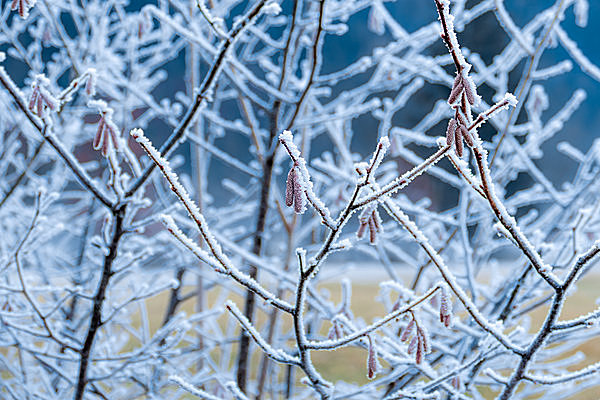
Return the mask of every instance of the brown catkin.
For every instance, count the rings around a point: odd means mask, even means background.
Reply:
[[[463,83],[464,88],[464,92],[468,101],[471,105],[475,104],[475,94],[474,89],[470,83],[465,79],[463,79],[464,85]]]
[[[462,76],[460,74],[455,78],[454,83],[451,92],[448,99],[448,103],[451,104],[455,103],[458,98],[462,92],[464,87]]]
[[[114,149],[118,151],[120,147],[117,134],[110,124],[107,124],[107,129],[110,134]]]
[[[411,320],[406,327],[403,332],[400,338],[401,341],[406,341],[410,336],[411,335],[415,325],[415,323],[414,319],[411,319]]]
[[[95,150],[99,150],[104,126],[104,119],[102,118],[101,117],[98,128],[95,135],[93,142],[93,147]]]
[[[417,342],[416,350],[415,355],[415,361],[417,364],[421,364],[423,360],[424,353],[424,349],[423,342],[420,336],[419,335]]]
[[[36,100],[38,100],[38,89],[36,86],[33,90],[30,101],[28,106],[29,110],[34,111],[35,103],[36,105]]]
[[[414,354],[416,350],[418,342],[418,335],[415,335],[411,340],[408,346],[407,352],[409,353],[407,354]]]
[[[453,118],[449,121],[446,133],[446,142],[449,147],[453,144],[455,137],[456,124],[456,120]]]
[[[380,233],[383,231],[382,228],[382,222],[378,212],[376,208],[375,208],[372,213],[371,219],[373,220],[375,227],[378,233]]]
[[[367,225],[367,223],[363,223],[361,222],[358,229],[356,235],[358,239],[362,238],[366,229]]]
[[[377,352],[373,341],[371,337],[367,336],[369,343],[368,349],[367,368],[367,375],[369,379],[373,379],[376,375],[377,371]]]
[[[285,203],[288,207],[292,206],[294,201],[294,191],[296,176],[295,168],[291,168],[288,174],[286,182]]]
[[[474,145],[473,139],[465,126],[461,125],[459,128],[461,134],[465,141],[468,146],[472,148]]]
[[[459,125],[468,126],[467,120],[466,119],[464,115],[460,112],[456,112],[455,114]]]
[[[369,235],[369,239],[371,244],[373,244],[376,242],[377,236],[377,231],[375,223],[372,217],[368,219]]]
[[[305,194],[296,179],[294,189],[294,210],[297,214],[301,214],[304,210]]]
[[[101,152],[104,157],[105,157],[108,155],[110,148],[110,140],[109,135],[107,132],[103,132],[105,133],[102,136],[102,147]]]
[[[456,154],[459,156],[457,157],[462,157],[463,155],[463,144],[461,135],[458,129],[456,130],[455,131],[455,144]]]

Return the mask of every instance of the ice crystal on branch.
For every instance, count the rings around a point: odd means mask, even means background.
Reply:
[[[358,230],[356,234],[359,239],[363,237],[365,231],[368,229],[369,235],[369,240],[371,244],[375,244],[377,240],[377,235],[383,233],[383,227],[381,218],[377,209],[377,205],[370,205],[364,208],[359,217],[359,226]]]
[[[100,114],[100,119],[98,122],[98,126],[93,141],[93,148],[96,150],[101,150],[101,152],[104,157],[108,157],[108,156],[112,150],[120,151],[120,141],[117,127],[114,123],[112,118],[113,114],[113,111],[104,101],[98,100],[88,102],[88,107],[98,107]]]
[[[12,0],[11,6],[11,10],[16,11],[18,11],[20,17],[24,19],[28,17],[30,9],[34,7],[36,2],[36,0]]]
[[[32,85],[32,93],[29,102],[28,108],[40,117],[44,117],[48,110],[57,110],[58,102],[56,99],[50,92],[48,88],[50,85],[50,81],[43,75],[37,74]]]
[[[14,399],[163,398],[252,399],[415,398],[483,398],[495,392],[499,399],[575,398],[582,389],[598,387],[598,360],[568,356],[573,346],[586,348],[600,332],[600,309],[579,315],[569,300],[578,284],[593,284],[598,261],[600,140],[594,140],[595,126],[582,118],[600,72],[576,38],[593,37],[597,4],[586,0],[529,2],[534,16],[504,0],[428,0],[399,14],[399,3],[379,0],[343,1],[206,0],[157,2],[73,1],[3,1],[0,42],[0,218],[0,361],[0,393]],[[354,347],[366,360],[348,364],[357,379],[338,376],[343,347]],[[584,72],[590,87],[575,87]],[[90,153],[90,144],[107,158],[100,160]]]

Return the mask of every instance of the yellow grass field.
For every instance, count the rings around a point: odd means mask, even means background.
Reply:
[[[331,352],[313,352],[313,359],[318,369],[326,379],[335,382],[339,380],[361,384],[367,382],[365,367],[366,361],[366,352],[362,349],[349,347]],[[596,307],[595,301],[598,297],[598,289],[600,282],[600,276],[592,275],[586,277],[579,283],[577,291],[566,303],[560,319],[568,319],[591,311]],[[355,316],[360,317],[369,322],[385,313],[383,305],[375,300],[379,292],[378,283],[352,284],[352,310]],[[147,301],[151,326],[154,331],[161,323],[168,294],[164,293]],[[600,360],[600,338],[589,341],[575,350],[583,352],[586,356],[586,360],[576,367],[577,369]],[[589,389],[571,400],[600,400],[600,382],[598,387]],[[327,283],[320,286],[329,291],[334,301],[338,302],[340,298],[340,283]],[[540,326],[545,315],[545,308],[541,308],[532,313],[532,330]],[[188,314],[193,312],[193,302],[189,302],[182,307]],[[242,303],[242,298],[231,298],[241,307]],[[265,315],[259,315],[259,325],[265,320]],[[214,294],[209,294],[209,304],[214,301]],[[492,399],[496,396],[491,391],[486,397]],[[225,313],[221,318],[233,318]],[[254,358],[254,366],[258,365],[258,358]],[[283,323],[290,323],[289,319]]]

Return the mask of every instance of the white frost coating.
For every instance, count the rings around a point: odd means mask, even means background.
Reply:
[[[600,371],[600,362],[597,362],[586,367],[578,371],[567,373],[560,375],[535,375],[527,374],[526,379],[533,382],[537,384],[551,385],[558,384],[563,384],[567,382],[579,381],[592,375],[597,375]]]
[[[177,384],[182,388],[191,394],[205,400],[223,400],[223,399],[212,395],[202,390],[197,388],[191,384],[187,382],[182,378],[176,375],[172,375],[167,378],[171,381]]]
[[[392,199],[385,199],[384,204],[386,209],[390,215],[406,228],[420,246],[424,249],[435,265],[444,279],[468,312],[482,329],[494,336],[503,346],[512,351],[519,350],[504,333],[503,333],[493,324],[489,322],[460,286],[440,255],[431,245],[428,240],[417,226],[401,211],[394,205]]]
[[[277,1],[274,0],[268,1],[262,9],[262,12],[267,15],[276,16],[280,14],[282,10],[280,5]]]
[[[470,67],[470,65],[465,59],[460,48],[456,35],[454,24],[455,18],[449,11],[450,0],[441,0],[439,1],[443,6],[443,11],[446,16],[446,21],[448,28],[449,34],[449,38],[452,45],[456,50],[456,54],[458,58],[458,62],[465,67]]]
[[[289,364],[297,365],[301,362],[297,357],[293,357],[282,350],[273,348],[270,344],[265,341],[260,334],[248,319],[243,314],[238,308],[236,304],[229,299],[224,305],[240,323],[243,328],[255,341],[268,356],[276,361]]]
[[[225,387],[231,394],[235,400],[249,400],[247,396],[242,392],[234,381],[230,381],[224,384]]]
[[[557,144],[557,150],[566,155],[575,161],[579,163],[585,162],[585,156],[580,150],[576,148],[568,142],[563,141]]]
[[[238,270],[222,250],[220,245],[216,240],[210,231],[202,214],[185,189],[179,181],[178,177],[171,169],[167,160],[162,157],[149,140],[144,135],[141,129],[136,128],[129,133],[143,148],[157,165],[169,183],[172,191],[176,194],[194,221],[214,258],[215,258],[224,270],[217,272],[226,273],[239,283],[256,293],[264,299],[270,301],[279,308],[290,313],[293,307],[265,289],[252,278]],[[194,243],[187,241],[182,241],[183,244],[187,246]],[[183,233],[178,233],[178,239],[186,237]],[[190,250],[197,251],[193,246],[189,246]]]
[[[297,247],[296,252],[298,259],[298,265],[300,272],[300,274],[304,274],[305,270],[307,266],[306,260],[306,256],[307,252],[304,248],[298,248]]]
[[[504,96],[504,100],[507,102],[508,106],[515,107],[516,107],[518,103],[518,99],[511,93],[506,93]]]
[[[208,22],[218,36],[223,38],[227,38],[227,32],[225,31],[226,27],[222,18],[214,16],[211,12],[206,5],[206,0],[197,0],[198,7],[201,13]],[[149,8],[148,6],[147,10],[155,11],[154,8]]]
[[[449,148],[444,147],[406,173],[387,184],[380,190],[373,194],[363,197],[356,202],[357,206],[362,207],[373,201],[377,200],[383,196],[388,196],[407,186],[409,184],[416,178],[425,172],[430,167],[442,159],[442,158]]]
[[[496,7],[496,11],[494,14],[507,33],[511,36],[513,40],[517,41],[522,48],[527,54],[532,55],[534,54],[534,49],[532,45],[529,37],[526,38],[522,31],[518,28],[508,13],[504,5],[504,0],[494,0]]]
[[[440,287],[436,285],[428,290],[428,291],[405,306],[393,311],[371,324],[359,330],[355,330],[346,336],[336,340],[314,341],[309,341],[307,344],[310,349],[321,350],[333,349],[345,346],[360,338],[364,337],[369,334],[379,329],[385,325],[418,306],[423,300],[428,298],[434,294]],[[345,322],[346,318],[342,313],[334,319]],[[348,328],[352,327],[352,324],[344,323]]]
[[[390,141],[388,136],[382,136],[379,141],[377,148],[369,162],[370,167],[369,174],[372,178],[374,173],[378,168],[383,160],[390,146]]]
[[[50,81],[44,74],[37,74],[34,79],[31,85],[32,89],[32,93],[29,104],[29,110],[36,112],[39,117],[45,117],[50,109],[52,112],[58,108],[59,102],[49,91]]]
[[[379,35],[383,35],[385,32],[385,10],[383,6],[378,0],[371,5],[368,16],[368,22],[367,26],[370,31]]]
[[[441,398],[441,394],[437,390],[430,393],[426,393],[418,390],[413,391],[409,390],[401,389],[396,391],[395,391],[389,395],[384,398],[384,400],[397,400],[404,399],[427,400],[438,400]]]
[[[180,199],[188,212],[198,227],[204,239],[207,243],[213,255],[226,270],[230,269],[232,264],[228,257],[223,253],[221,248],[214,238],[209,229],[204,217],[195,203],[184,188],[179,181],[178,177],[172,170],[167,160],[163,158],[159,152],[155,149],[150,140],[145,137],[143,131],[138,128],[131,130],[130,135],[141,145],[151,158],[158,166],[170,184],[173,191]]]
[[[202,261],[214,267],[219,272],[224,273],[223,267],[219,265],[218,261],[207,252],[199,247],[196,243],[181,231],[171,216],[164,214],[160,216],[160,220],[174,237],[178,240],[186,247],[197,257]]]
[[[220,310],[227,299],[256,294],[254,326],[270,346],[297,358],[308,372],[307,387],[294,378],[289,383],[289,400],[321,398],[386,398],[388,383],[406,374],[415,377],[402,387],[406,398],[438,391],[441,396],[467,400],[467,385],[505,389],[474,366],[482,361],[508,378],[517,368],[521,354],[512,354],[476,324],[453,293],[453,304],[459,314],[451,330],[439,322],[439,296],[433,295],[416,308],[420,326],[429,330],[437,364],[431,368],[422,339],[418,366],[398,338],[398,328],[407,326],[406,313],[372,333],[381,365],[376,382],[340,383],[325,396],[318,369],[301,340],[321,340],[319,325],[334,323],[333,340],[359,332],[380,317],[353,318],[345,282],[341,304],[321,287],[323,280],[347,278],[392,279],[409,285],[405,295],[381,289],[385,311],[397,310],[437,283],[441,276],[410,234],[389,217],[375,247],[354,240],[361,200],[375,193],[381,194],[363,209],[391,197],[380,190],[439,149],[436,141],[451,118],[472,129],[468,102],[475,101],[474,83],[482,86],[485,102],[472,110],[481,112],[498,99],[481,122],[510,105],[503,95],[524,64],[532,60],[529,77],[518,89],[520,102],[514,112],[493,116],[490,128],[497,131],[490,142],[471,137],[489,151],[497,146],[489,180],[508,211],[533,209],[518,219],[521,230],[545,261],[557,265],[561,280],[572,271],[573,281],[589,279],[584,272],[598,264],[597,258],[586,262],[583,253],[600,230],[598,171],[600,139],[589,147],[568,132],[581,122],[573,112],[584,98],[579,91],[548,97],[540,90],[546,79],[568,72],[576,62],[564,51],[549,65],[546,50],[560,43],[553,30],[556,25],[574,39],[580,36],[572,20],[585,18],[575,0],[553,0],[518,21],[504,1],[524,40],[536,48],[531,60],[512,34],[484,59],[477,55],[489,42],[463,51],[472,68],[461,62],[455,102],[429,96],[420,121],[405,118],[429,84],[451,86],[453,54],[428,51],[442,43],[433,13],[408,32],[383,0],[305,2],[292,17],[292,1],[275,17],[260,10],[269,0],[204,1],[201,5],[212,13],[212,27],[196,5],[176,0],[142,8],[106,7],[104,2],[67,2],[80,28],[73,32],[58,15],[66,10],[59,1],[48,2],[24,21],[8,9],[0,49],[7,51],[6,73],[0,73],[0,237],[0,269],[6,279],[0,286],[0,317],[5,340],[24,352],[3,353],[4,366],[12,371],[1,383],[9,398],[47,398],[58,381],[61,394],[74,392],[83,341],[101,280],[108,278],[102,325],[92,345],[83,399],[98,389],[122,399],[136,397],[142,384],[150,396],[164,394],[176,400],[192,395],[167,378],[172,375],[222,400],[234,398],[225,385],[237,373],[238,321]],[[425,170],[447,193],[460,191],[461,201],[448,205],[420,190],[394,194],[394,204],[414,221],[490,324],[502,314],[507,327],[494,326],[523,350],[540,343],[510,399],[519,400],[532,396],[575,398],[575,392],[596,383],[598,373],[579,379],[571,374],[582,360],[568,352],[600,333],[599,312],[555,323],[545,339],[543,327],[528,324],[529,305],[549,298],[552,290],[531,271],[519,281],[532,262],[503,238],[496,236],[494,215],[475,170],[476,153],[462,159],[446,151],[457,171],[429,164],[412,171],[407,181]],[[132,149],[91,161],[79,150],[88,146],[100,115],[86,106],[95,85],[84,77],[88,68],[97,67],[99,96],[113,109],[114,123],[154,129],[174,172],[189,157],[192,174],[178,177],[202,212],[217,243],[235,265],[225,270],[159,174],[128,134]],[[270,139],[274,102],[282,104],[276,125],[285,126],[307,87],[309,91],[293,122],[294,135],[315,191],[330,210],[335,226],[326,226],[302,191],[308,210],[301,218],[279,207],[282,185],[271,185],[267,204],[260,203],[261,179],[266,157],[275,156],[273,176],[281,177],[292,164]],[[386,32],[360,58],[324,75],[321,67],[332,54],[315,38],[344,32],[347,27]],[[252,340],[247,359],[269,362],[264,378],[251,373],[241,391],[261,398],[283,393],[287,365],[271,361]],[[459,41],[477,36],[476,20],[495,11],[495,0],[437,2],[439,8],[450,6]],[[575,173],[554,188],[552,172],[560,167],[540,158],[560,140],[571,140],[574,145],[558,145]],[[176,301],[194,300],[193,280],[218,289],[202,311],[186,318]],[[56,112],[37,99],[29,110],[30,84],[39,70],[51,80],[47,89],[60,101]],[[36,210],[31,203],[41,185],[61,194],[57,202],[39,207],[42,214],[18,255],[14,256]],[[158,292],[171,298],[164,305],[165,329],[151,328],[145,298]],[[392,156],[381,161],[360,144],[363,137],[390,137]],[[261,237],[265,246],[255,255],[256,216],[266,206],[270,209]],[[156,88],[184,75],[189,78],[172,101]],[[315,263],[299,278],[294,249],[304,247]],[[21,264],[28,290],[37,302],[28,303],[16,278],[15,261]],[[170,233],[156,222],[160,213],[170,214],[182,232]],[[240,133],[252,144],[248,151],[223,152]],[[509,195],[508,185],[522,173],[532,177],[519,192]],[[374,119],[379,127],[367,133],[356,130],[356,118]],[[201,369],[194,329],[207,340]],[[169,59],[187,53],[184,70],[174,70]],[[64,319],[74,296],[81,299],[71,322]],[[191,151],[170,160],[176,146],[189,142]],[[367,357],[367,338],[348,343]],[[293,300],[301,280],[303,301],[290,305],[278,297]],[[395,260],[407,265],[411,276],[397,276]],[[328,254],[347,249],[348,239],[356,251],[327,259]],[[469,271],[494,274],[494,280],[471,278]],[[248,275],[254,267],[272,294]],[[557,379],[568,380],[550,387],[531,379]],[[578,256],[584,266],[568,268],[567,259]],[[364,178],[373,163],[379,165],[368,184]],[[112,244],[119,221],[123,221],[119,243]],[[355,24],[371,10],[368,27]],[[39,357],[51,361],[51,368],[39,368]],[[291,332],[289,322],[297,315],[302,320]],[[107,211],[113,223],[100,228]],[[326,356],[334,362],[341,355],[335,350]],[[221,184],[235,189],[222,197]],[[472,197],[463,176],[479,194]],[[214,97],[212,105],[193,95]],[[233,106],[239,119],[226,119]],[[108,275],[106,257],[115,257]],[[17,88],[7,75],[23,80]],[[61,57],[46,57],[50,47]],[[564,298],[549,301],[561,307]],[[218,173],[220,162],[230,168]],[[455,346],[458,340],[475,346]],[[91,237],[104,234],[104,243]],[[564,287],[565,299],[573,289]]]
[[[586,27],[588,22],[589,8],[589,4],[588,0],[575,0],[574,8],[574,12],[576,19],[576,24],[580,27]]]
[[[532,79],[537,80],[545,80],[571,71],[573,67],[573,63],[569,60],[564,60],[549,67],[537,70],[532,73]]]
[[[326,206],[314,192],[313,187],[307,167],[305,161],[293,140],[293,136],[291,132],[285,129],[279,136],[279,141],[283,144],[294,164],[292,168],[296,168],[299,173],[296,174],[296,178],[300,189],[304,191],[307,200],[311,203],[322,219],[323,224],[331,228],[336,225],[331,216],[330,211]],[[300,215],[305,211],[306,207],[304,205],[299,211]]]
[[[578,47],[577,45],[567,34],[560,26],[556,26],[554,29],[555,34],[565,49],[579,66],[582,70],[595,80],[600,81],[600,69],[588,59]]]
[[[119,132],[118,128],[114,122],[113,119],[114,110],[110,107],[108,105],[105,101],[101,100],[90,100],[88,103],[88,107],[92,108],[93,107],[97,108],[102,115],[104,122],[115,134]]]

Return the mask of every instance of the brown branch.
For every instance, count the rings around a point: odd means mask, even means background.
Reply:
[[[104,259],[100,281],[94,297],[92,312],[90,323],[82,349],[80,351],[81,356],[79,365],[77,383],[74,398],[74,400],[82,400],[85,392],[85,388],[88,382],[87,373],[95,337],[99,328],[102,324],[102,309],[104,302],[110,279],[113,273],[112,267],[117,255],[117,251],[120,240],[124,232],[123,227],[126,207],[122,206],[113,210],[113,214],[115,221],[113,235],[109,246],[109,250]]]
[[[40,123],[40,119],[31,112],[23,101],[22,97],[13,81],[2,67],[0,67],[0,82],[10,95],[18,107],[46,142],[50,144],[77,178],[82,185],[89,191],[103,204],[108,208],[112,208],[113,202],[109,198],[92,180],[85,170],[81,166],[77,159],[71,153],[67,152],[62,143],[52,134],[47,134],[45,124]]]
[[[245,17],[242,21],[235,25],[230,33],[221,45],[220,51],[205,78],[197,94],[193,103],[187,111],[181,122],[171,134],[160,149],[160,152],[166,159],[176,147],[205,101],[208,97],[218,78],[225,62],[226,56],[236,39],[244,30],[248,26],[257,18],[261,10],[268,0],[260,0]],[[150,163],[140,176],[131,186],[126,192],[126,197],[132,196],[147,180],[156,167],[156,163]]]

